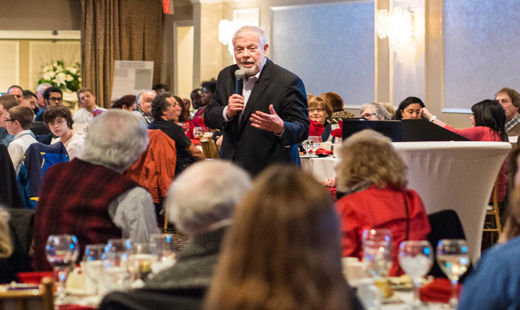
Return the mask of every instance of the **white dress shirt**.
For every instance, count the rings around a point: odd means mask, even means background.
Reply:
[[[9,144],[8,148],[8,152],[13,163],[16,173],[18,173],[20,167],[26,151],[29,146],[33,143],[37,142],[33,135],[33,133],[29,130],[24,130],[15,134],[13,141]]]

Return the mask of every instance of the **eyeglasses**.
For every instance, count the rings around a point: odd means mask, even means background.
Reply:
[[[361,114],[361,118],[368,119],[368,118],[376,116],[376,113],[367,113],[362,115]]]
[[[58,97],[51,97],[50,96],[49,101],[62,101],[62,98]]]
[[[310,113],[314,112],[318,112],[325,111],[325,109],[321,108],[317,108],[313,109],[309,109],[309,112],[312,112]]]

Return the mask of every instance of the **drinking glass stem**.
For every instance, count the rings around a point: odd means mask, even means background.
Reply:
[[[66,280],[69,272],[69,268],[65,267],[55,267],[54,270],[54,278],[57,284],[57,298],[56,303],[58,304],[63,303],[65,298],[66,284]]]
[[[413,294],[412,307],[413,309],[417,308],[421,305],[420,296],[420,278],[414,278],[413,281]]]
[[[449,302],[450,306],[451,306],[456,309],[458,302],[457,288],[458,280],[450,280],[451,282],[451,296]]]

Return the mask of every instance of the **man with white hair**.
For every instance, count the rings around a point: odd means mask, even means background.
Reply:
[[[271,62],[267,57],[269,46],[262,28],[251,26],[244,26],[237,31],[233,37],[234,56],[237,63],[222,70],[218,77],[215,93],[210,104],[206,107],[204,115],[205,125],[211,128],[222,129],[224,134],[219,157],[234,161],[254,175],[259,173],[266,167],[274,163],[289,163],[300,165],[298,144],[307,138],[309,130],[309,124],[306,94],[304,84],[299,77],[285,69]]]
[[[169,218],[176,226],[180,230],[191,238],[181,251],[176,254],[176,262],[174,266],[162,271],[146,283],[143,289],[127,293],[112,293],[105,298],[98,309],[117,309],[122,304],[135,306],[130,308],[137,309],[141,307],[153,309],[173,309],[182,303],[184,309],[198,309],[206,290],[209,286],[225,231],[230,224],[233,211],[235,206],[241,199],[243,195],[251,186],[250,176],[244,170],[229,162],[216,160],[196,163],[185,170],[171,185],[165,205],[169,212]]]
[[[136,242],[148,242],[151,234],[158,233],[157,224],[152,197],[146,190],[121,174],[135,161],[148,145],[148,135],[146,127],[131,113],[123,110],[112,109],[95,119],[89,128],[85,144],[85,152],[82,159],[76,158],[69,162],[57,164],[49,168],[43,180],[34,222],[34,251],[33,264],[36,270],[49,270],[50,268],[45,258],[45,245],[47,237],[52,234],[73,234],[77,236],[82,254],[85,244],[105,243],[112,238],[129,238]]]
[[[144,89],[137,93],[136,97],[134,114],[139,117],[140,120],[148,126],[153,121],[152,112],[151,113],[152,107],[152,102],[156,95],[156,91]]]

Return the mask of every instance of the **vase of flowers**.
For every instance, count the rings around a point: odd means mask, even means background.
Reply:
[[[40,74],[40,78],[37,84],[48,83],[59,88],[64,92],[76,92],[80,88],[81,84],[81,77],[80,64],[77,62],[71,65],[66,65],[63,60],[52,61],[50,64],[44,66]]]

